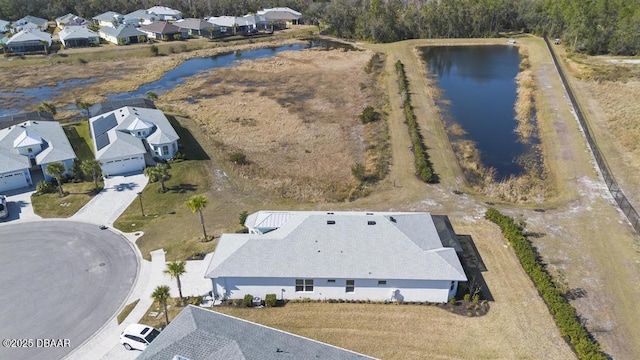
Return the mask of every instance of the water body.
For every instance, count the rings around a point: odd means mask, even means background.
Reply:
[[[496,180],[502,180],[509,176],[522,174],[525,168],[515,161],[532,150],[531,145],[526,145],[520,142],[514,130],[516,125],[514,106],[517,97],[515,79],[519,71],[520,56],[516,47],[500,45],[493,46],[449,46],[421,48],[422,56],[443,94],[439,105],[443,112],[446,122],[456,122],[468,133],[462,138],[474,141],[480,153],[482,166],[496,169]],[[450,102],[449,107],[443,102]]]
[[[186,61],[174,69],[170,70],[160,79],[154,82],[143,85],[136,90],[129,92],[106,94],[108,100],[119,100],[137,97],[144,97],[150,91],[160,95],[183,83],[190,78],[204,71],[220,68],[236,66],[238,60],[254,60],[271,57],[283,51],[300,50],[311,48],[321,48],[325,50],[339,48],[347,50],[355,49],[349,45],[336,42],[321,40],[311,40],[304,44],[295,44],[276,47],[232,52],[204,58],[194,58]],[[44,86],[32,88],[19,88],[14,91],[0,92],[0,116],[11,115],[25,112],[27,108],[45,102],[50,102],[61,93],[71,88],[85,86],[99,80],[100,79],[73,79],[59,82],[54,86]],[[64,110],[77,110],[76,106],[71,104]]]

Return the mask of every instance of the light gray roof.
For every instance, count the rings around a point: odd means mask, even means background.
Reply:
[[[48,23],[48,20],[29,15],[26,16],[16,21],[12,24],[13,27],[17,27],[26,25],[27,24],[33,24],[38,26],[42,26]]]
[[[30,167],[28,156],[20,155],[15,147],[41,142],[43,150],[36,155],[36,164],[40,165],[60,161],[75,159],[76,155],[63,130],[59,123],[50,121],[29,121],[0,130],[0,173],[25,169]]]
[[[50,34],[35,28],[30,29],[25,29],[20,31],[14,35],[7,41],[7,45],[19,43],[24,42],[38,42],[43,41],[47,42],[50,47],[52,42],[52,38]]]
[[[116,27],[106,26],[101,27],[99,31],[100,32],[107,35],[112,36],[116,38],[126,38],[134,36],[147,36],[144,32],[140,31],[132,25],[128,24],[121,24]]]
[[[175,26],[176,25],[182,28],[187,29],[204,30],[215,27],[213,25],[213,24],[202,19],[190,18],[188,18],[175,23]]]
[[[242,17],[226,16],[220,16],[218,17],[210,17],[206,20],[214,25],[220,26],[223,27],[233,27],[235,23],[239,26],[242,21]]]
[[[145,138],[150,145],[158,145],[171,143],[179,139],[179,137],[161,110],[126,106],[115,110],[93,117],[89,121],[94,137],[94,145],[96,150],[96,159],[101,160],[116,158],[123,156],[145,154],[146,150],[142,140],[130,134],[141,129],[142,124],[148,129],[153,127],[153,132]]]
[[[97,38],[99,34],[83,26],[67,26],[59,32],[59,36],[61,40],[76,39],[84,39]]]
[[[142,9],[131,12],[131,13],[124,15],[124,19],[149,20],[148,21],[156,20],[160,20],[158,15],[154,13],[150,13],[146,10]]]
[[[136,359],[141,360],[171,360],[180,357],[184,359],[199,360],[212,360],[216,359],[237,360],[254,359],[258,360],[311,359],[333,359],[337,360],[366,359],[374,359],[368,356],[265,326],[223,314],[190,305],[181,312]]]
[[[8,31],[7,30],[7,26],[10,25],[10,22],[5,20],[0,19],[0,33]]]
[[[64,15],[55,19],[56,23],[64,25],[82,25],[87,23],[87,21],[83,18],[71,13]]]
[[[265,234],[223,234],[206,273],[207,278],[230,277],[287,277],[383,279],[439,280],[463,281],[467,280],[454,248],[443,246],[431,215],[427,213],[375,213],[353,212],[290,212],[291,216],[276,229]],[[247,220],[266,225],[277,225],[278,219],[269,222],[270,216],[259,215],[247,217]],[[279,211],[277,217],[284,220],[285,214]]]
[[[122,17],[122,14],[113,11],[109,11],[102,14],[93,17],[94,20],[101,21],[108,21],[110,22],[118,19]]]
[[[302,17],[301,13],[287,7],[280,7],[276,8],[266,8],[257,12],[257,15],[262,15],[268,20],[282,21],[283,20],[296,20]]]

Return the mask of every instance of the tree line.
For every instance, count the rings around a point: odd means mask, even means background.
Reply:
[[[640,51],[640,0],[395,0],[179,0],[165,0],[162,5],[182,10],[185,16],[196,17],[227,15],[239,16],[268,7],[288,6],[302,13],[306,24],[318,24],[331,34],[341,37],[379,42],[389,42],[414,38],[467,38],[496,36],[499,32],[522,31],[561,39],[572,49],[590,54],[637,55]],[[15,20],[27,14],[53,19],[67,13],[72,13],[89,18],[109,10],[125,13],[155,5],[156,0],[0,0],[0,19]]]

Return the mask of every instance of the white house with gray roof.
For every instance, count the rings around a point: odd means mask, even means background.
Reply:
[[[28,15],[11,24],[10,31],[15,34],[23,30],[32,29],[47,30],[48,26],[48,20],[29,15]]]
[[[178,150],[178,141],[179,137],[161,110],[154,109],[131,107],[127,106],[90,118],[89,122],[96,158],[100,162],[103,174],[107,176],[141,171],[146,167],[145,154],[167,160],[173,158]]]
[[[260,359],[260,360],[307,359],[362,360],[375,358],[280,330],[220,313],[190,305],[177,315],[171,322],[136,359],[141,360],[214,360],[218,359],[233,360]]]
[[[30,28],[28,29],[22,30],[12,36],[6,43],[8,50],[15,53],[38,52],[42,51],[47,52],[52,43],[52,39],[51,35],[36,28]]]
[[[121,24],[115,27],[111,26],[104,26],[100,28],[98,33],[101,38],[108,42],[118,45],[125,45],[145,42],[147,39],[147,35],[143,32],[139,30],[134,26],[129,24]]]
[[[81,47],[91,46],[95,46],[99,45],[99,37],[97,33],[91,30],[84,26],[69,26],[67,25],[58,33],[60,41],[64,47],[68,48]]]
[[[123,22],[123,15],[119,13],[113,11],[109,11],[98,15],[92,18],[96,24],[101,27],[109,26],[111,27],[115,27],[119,25]]]
[[[181,12],[178,10],[163,6],[154,6],[146,10],[149,14],[154,14],[157,16],[155,20],[173,21],[177,20],[181,18]]]
[[[5,20],[0,19],[0,33],[5,33],[9,31],[10,26],[10,22]]]
[[[39,167],[42,171],[45,179],[49,180],[52,178],[46,174],[46,167],[53,162],[60,162],[64,164],[66,169],[70,169],[76,156],[61,126],[57,122],[49,121],[27,121],[0,130],[0,192],[23,188],[33,185],[30,170],[35,167]]]
[[[282,299],[295,299],[299,298],[389,301],[415,301],[446,302],[457,293],[458,282],[468,281],[457,254],[462,250],[446,216],[433,216],[429,213],[371,212],[340,212],[304,211],[297,212],[261,211],[247,217],[245,224],[250,234],[223,234],[204,276],[212,280],[213,294],[220,299],[241,299],[247,294],[264,298],[268,294],[275,294]]]

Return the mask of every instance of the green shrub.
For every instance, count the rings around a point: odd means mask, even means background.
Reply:
[[[188,298],[188,304],[195,305],[197,306],[198,305],[202,304],[203,300],[203,297],[201,296],[193,296]]]
[[[234,163],[238,165],[243,165],[248,164],[248,162],[246,156],[246,155],[241,152],[234,152],[229,156],[229,160]]]
[[[600,346],[589,333],[585,326],[580,322],[575,309],[563,295],[540,259],[536,251],[523,233],[523,221],[517,222],[512,218],[502,214],[494,208],[489,208],[485,213],[485,218],[495,223],[501,228],[503,235],[510,243],[524,270],[530,277],[553,317],[562,336],[571,344],[579,359],[604,360],[608,357],[601,351]]]
[[[243,299],[243,305],[247,307],[251,307],[253,303],[253,299],[254,299],[253,295],[249,294],[246,294]]]
[[[47,181],[42,181],[38,182],[36,186],[37,193],[40,194],[52,193],[56,190],[56,186],[52,183]]]
[[[268,307],[275,307],[277,303],[277,301],[276,294],[267,294],[265,297],[265,305]]]
[[[150,48],[149,47],[151,53],[154,57],[159,55],[159,50],[158,46],[154,45],[151,45]]]
[[[359,117],[362,123],[365,124],[377,121],[379,118],[379,113],[375,111],[375,110],[372,106],[368,106],[363,109],[363,110]]]
[[[245,210],[246,211],[242,211],[239,215],[239,222],[241,226],[244,226],[246,220],[248,216],[248,212]]]

